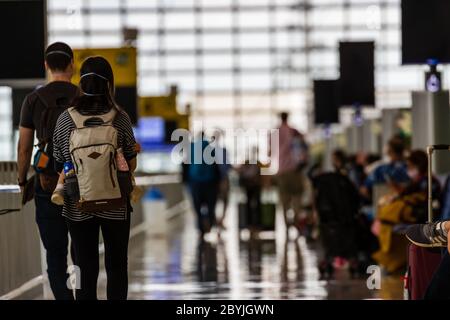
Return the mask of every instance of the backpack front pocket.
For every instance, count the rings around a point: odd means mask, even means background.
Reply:
[[[72,151],[73,160],[77,160],[83,164],[78,176],[78,181],[80,192],[80,200],[85,201],[90,201],[104,199],[112,199],[121,198],[121,194],[118,185],[116,170],[112,170],[115,165],[114,160],[114,154],[115,150],[113,146],[109,144],[103,144],[99,145],[93,145],[80,147]]]

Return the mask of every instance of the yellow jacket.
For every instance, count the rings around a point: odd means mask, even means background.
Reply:
[[[393,227],[397,224],[403,223],[407,224],[416,222],[416,218],[414,215],[414,207],[421,205],[426,201],[426,194],[422,192],[417,192],[400,196],[389,203],[380,207],[377,216],[381,223],[380,231],[378,236],[380,247],[380,249],[372,256],[378,263],[382,265],[390,272],[392,272],[403,266],[406,262],[406,250],[407,241],[403,235],[395,234],[393,232]]]

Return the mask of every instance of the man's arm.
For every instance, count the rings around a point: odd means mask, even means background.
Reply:
[[[20,183],[26,182],[27,175],[30,165],[33,148],[34,134],[34,129],[32,129],[20,126],[19,131],[18,152],[17,150],[18,158],[17,160],[18,164],[18,179]]]

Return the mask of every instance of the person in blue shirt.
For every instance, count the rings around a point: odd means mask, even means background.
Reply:
[[[367,177],[361,190],[362,195],[369,198],[372,193],[373,187],[378,184],[387,184],[395,190],[400,192],[410,180],[407,173],[407,167],[404,156],[405,149],[405,145],[402,138],[395,137],[390,139],[387,145],[387,154],[389,158],[389,162],[377,166]]]
[[[201,132],[198,138],[191,143],[190,152],[190,160],[187,172],[187,178],[190,189],[194,207],[197,217],[197,222],[201,237],[210,231],[212,227],[216,225],[216,220],[215,209],[219,190],[220,176],[220,170],[215,160],[215,148],[206,138],[204,132]]]

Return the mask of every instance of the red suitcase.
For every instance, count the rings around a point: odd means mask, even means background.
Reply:
[[[413,300],[419,300],[423,299],[430,282],[441,261],[441,249],[437,248],[425,248],[410,244],[408,250],[408,268],[405,281],[405,292],[408,294],[407,298]],[[428,222],[433,222],[432,197],[432,155],[434,150],[450,150],[450,145],[433,145],[427,147],[428,161]]]
[[[408,255],[409,259],[408,260],[409,268],[408,266],[407,284],[409,300],[422,300],[430,282],[441,261],[441,249],[437,248],[430,249],[428,248],[419,247],[410,243]]]

